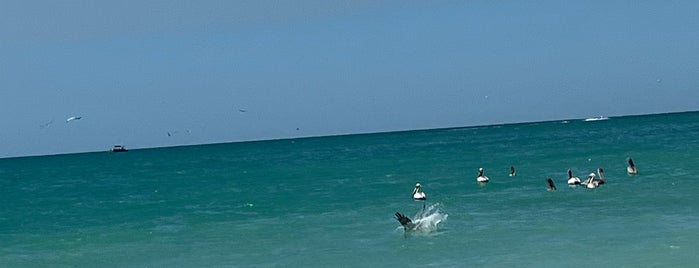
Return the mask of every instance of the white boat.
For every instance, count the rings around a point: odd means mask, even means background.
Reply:
[[[128,151],[124,146],[120,145],[113,145],[115,146],[108,151],[113,152],[126,152]]]
[[[596,117],[588,118],[584,119],[585,122],[598,121],[607,120],[610,118],[602,116],[600,116]]]

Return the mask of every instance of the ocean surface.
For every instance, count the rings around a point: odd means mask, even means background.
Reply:
[[[95,153],[0,159],[0,267],[602,267],[699,267],[699,112],[620,117],[592,122],[576,120],[237,143],[136,150],[123,153]],[[582,179],[600,167],[605,169],[607,183],[594,190],[566,185],[568,169]],[[393,215],[398,211],[417,221],[429,221],[429,228],[405,232]],[[413,201],[410,194],[418,181],[427,195],[427,202]],[[636,163],[640,173],[633,177],[626,173],[628,156]],[[491,181],[484,186],[475,182],[481,166]],[[551,177],[559,190],[547,191],[546,179]],[[508,177],[510,166],[516,167],[518,176]]]

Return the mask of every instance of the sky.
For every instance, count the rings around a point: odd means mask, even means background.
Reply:
[[[699,19],[699,1],[265,1],[20,1],[0,1],[0,111],[5,116],[0,131],[0,157],[103,151],[122,143],[129,149],[230,142],[555,120],[699,110]],[[82,119],[65,122],[74,115]]]

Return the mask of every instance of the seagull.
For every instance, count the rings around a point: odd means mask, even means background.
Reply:
[[[66,119],[66,123],[68,123],[75,120],[79,120],[83,117],[79,116],[73,116],[71,117],[70,117]]]

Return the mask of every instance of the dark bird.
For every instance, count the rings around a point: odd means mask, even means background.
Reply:
[[[630,175],[636,175],[638,174],[638,170],[635,165],[632,159],[630,158],[628,158],[628,162],[627,173]]]
[[[410,230],[414,228],[415,226],[411,219],[404,215],[398,212],[395,213],[396,218],[404,228],[406,230]]]
[[[548,186],[547,189],[549,191],[553,191],[557,190],[555,185],[554,184],[553,180],[550,178],[548,178],[547,181]]]

